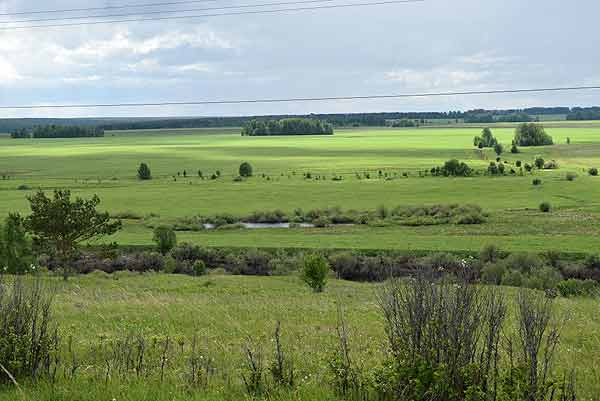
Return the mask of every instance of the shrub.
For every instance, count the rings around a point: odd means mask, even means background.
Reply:
[[[159,252],[165,255],[176,246],[177,242],[176,236],[175,232],[172,227],[162,225],[155,228],[153,232],[153,240],[156,244]]]
[[[474,137],[474,141],[473,142],[474,146],[475,146],[481,149],[482,148],[489,148],[493,147],[498,143],[495,137],[494,137],[490,128],[484,128],[481,137],[479,136]]]
[[[494,150],[497,155],[500,156],[504,151],[504,146],[500,143],[496,143],[494,146]]]
[[[241,164],[239,168],[239,175],[242,177],[251,177],[253,174],[253,169],[249,162],[245,162]]]
[[[508,270],[503,276],[501,282],[502,285],[507,286],[520,287],[522,286],[525,279],[524,279],[523,275],[520,271],[516,270]]]
[[[542,184],[542,180],[538,178],[534,178],[536,179],[533,179],[532,183],[534,186],[538,186]]]
[[[305,257],[302,272],[302,280],[315,292],[323,292],[326,282],[327,276],[330,270],[330,267],[327,261],[323,256],[314,254]]]
[[[541,202],[539,206],[539,210],[544,213],[549,213],[551,210],[551,204],[548,202]]]
[[[520,151],[517,146],[517,144],[513,142],[511,148],[511,150],[510,150],[512,154],[516,154],[520,153]]]
[[[591,176],[598,176],[598,169],[594,167],[588,170],[588,174]]]
[[[517,160],[515,164],[518,168],[522,166],[522,162],[521,160]]]
[[[500,251],[495,245],[491,244],[484,246],[481,250],[479,256],[479,260],[483,263],[493,263],[499,260],[501,255]]]
[[[598,292],[598,284],[596,281],[592,280],[567,279],[557,283],[556,287],[560,295],[564,297],[585,296],[596,295]]]
[[[488,263],[482,268],[481,275],[481,279],[483,283],[497,285],[501,285],[503,277],[506,273],[506,269],[503,264],[497,263]]]
[[[542,266],[542,260],[536,254],[524,252],[516,252],[518,253],[513,253],[503,260],[502,262],[508,270],[517,270],[526,273],[528,273],[533,270]]]
[[[236,258],[233,268],[233,274],[266,276],[271,275],[271,263],[270,265],[271,256],[269,253],[256,249],[251,249]]]
[[[149,166],[145,163],[141,163],[137,171],[137,175],[140,180],[149,180],[152,178],[151,173]]]
[[[193,265],[193,271],[195,276],[200,276],[206,274],[206,267],[205,263],[201,260],[196,260]]]
[[[534,289],[544,290],[549,289],[556,288],[557,285],[563,278],[560,272],[556,269],[551,267],[545,266],[541,266],[532,269],[527,278],[524,282],[524,286]]]
[[[547,170],[550,169],[558,169],[559,167],[558,163],[554,160],[550,160],[550,161],[544,163],[544,164],[543,168]]]
[[[591,254],[586,257],[583,264],[585,269],[594,269],[592,270],[600,269],[600,255],[595,254]]]
[[[32,249],[31,242],[26,234],[22,218],[17,214],[10,213],[5,220],[4,227],[0,226],[0,273],[21,274],[26,273],[30,268],[32,260]]]
[[[320,216],[312,221],[312,223],[315,227],[319,228],[323,228],[327,227],[331,225],[331,220],[328,218],[324,216]]]
[[[32,281],[18,278],[10,284],[0,281],[0,365],[12,374],[17,381],[26,378],[34,381],[41,376],[50,374],[55,367],[55,361],[53,354],[58,350],[58,328],[55,323],[52,313],[52,295],[39,279]],[[9,381],[9,377],[3,371],[0,375],[0,383],[5,383]]]
[[[541,157],[537,157],[534,162],[535,166],[539,169],[543,169],[545,162],[545,160]]]
[[[553,143],[552,137],[547,134],[542,126],[538,124],[534,123],[523,123],[516,128],[515,134],[514,141],[516,145],[523,146],[539,146],[552,145]]]
[[[572,172],[568,172],[566,175],[566,180],[569,181],[574,181],[578,176],[577,174]]]
[[[18,185],[17,190],[25,191],[23,190],[29,190],[31,189],[28,185],[24,184]]]

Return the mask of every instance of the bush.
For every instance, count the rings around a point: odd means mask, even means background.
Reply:
[[[241,164],[239,168],[239,175],[242,177],[251,177],[253,174],[253,169],[249,162],[245,162]]]
[[[43,375],[50,375],[51,371],[56,368],[53,354],[58,350],[58,328],[55,323],[52,313],[52,295],[39,279],[32,281],[19,278],[10,283],[0,281],[0,365],[11,373],[17,381],[27,378],[33,381]],[[3,371],[0,375],[0,383],[9,382],[9,378]]]
[[[517,127],[515,132],[514,143],[520,146],[538,146],[553,145],[552,137],[547,134],[542,126],[538,124],[534,123],[523,123]]]
[[[598,284],[595,280],[590,280],[568,279],[569,280],[564,280],[557,283],[556,287],[560,295],[564,297],[585,296],[592,296],[598,294]]]
[[[481,275],[481,279],[483,283],[487,284],[500,285],[504,276],[506,272],[506,269],[503,264],[497,263],[488,263],[482,268]]]
[[[32,247],[31,242],[27,236],[22,218],[17,214],[10,213],[5,220],[4,227],[0,226],[0,274],[4,273],[15,274],[22,274],[28,272],[31,266],[33,260],[32,253]]]
[[[327,276],[330,270],[330,267],[327,261],[323,256],[314,254],[305,257],[302,272],[302,280],[315,292],[323,292],[326,282]]]
[[[563,278],[560,272],[556,269],[551,267],[545,266],[540,266],[532,269],[527,278],[523,284],[526,287],[534,289],[543,290],[556,288],[557,285]]]
[[[523,275],[520,271],[516,270],[508,270],[503,276],[501,282],[502,285],[507,286],[520,287],[522,286],[525,279]]]
[[[200,276],[206,274],[206,267],[205,263],[201,260],[196,260],[193,265],[193,271],[195,276]]]
[[[494,146],[494,150],[497,155],[500,156],[504,151],[504,146],[500,143],[496,143]]]
[[[534,186],[538,186],[542,184],[542,180],[538,178],[534,178],[536,179],[533,179],[532,183]]]
[[[558,169],[559,167],[558,163],[554,160],[550,160],[550,161],[544,163],[543,168],[547,170],[552,169]]]
[[[479,257],[480,262],[485,263],[493,263],[499,260],[501,256],[501,252],[500,251],[495,245],[491,244],[490,244],[483,247],[480,252]]]
[[[591,176],[598,176],[598,169],[594,167],[595,168],[591,168],[588,170],[588,174]]]
[[[568,172],[566,175],[566,180],[569,181],[574,181],[578,176],[577,174],[572,172]]]
[[[175,232],[172,227],[162,225],[155,228],[153,234],[153,240],[157,245],[158,251],[165,255],[176,246],[177,242],[176,236]]]
[[[543,168],[545,164],[545,160],[541,157],[537,157],[534,162],[535,166],[539,169],[543,169]]]
[[[551,210],[551,204],[548,202],[542,202],[539,206],[539,210],[544,213],[549,213]]]
[[[533,270],[542,266],[542,260],[536,254],[523,252],[519,252],[511,254],[501,262],[508,270],[516,270],[520,271],[524,273],[528,273]]]
[[[152,178],[151,173],[149,166],[145,163],[141,163],[137,171],[137,175],[140,180],[149,180]]]
[[[23,190],[29,190],[31,189],[28,185],[24,184],[18,185],[17,190],[25,191]]]

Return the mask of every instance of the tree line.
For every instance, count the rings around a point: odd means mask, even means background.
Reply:
[[[37,126],[30,130],[23,128],[17,129],[11,133],[11,137],[16,139],[31,138],[68,138],[91,137],[104,137],[104,129],[97,127],[73,126],[47,125],[45,126]]]
[[[250,120],[242,129],[242,136],[260,136],[283,135],[333,135],[333,126],[325,121],[303,118],[286,118],[288,119],[262,121],[260,120]]]

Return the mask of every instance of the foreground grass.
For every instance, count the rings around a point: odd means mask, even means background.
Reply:
[[[273,399],[292,400],[337,399],[327,385],[326,364],[328,356],[336,345],[335,331],[338,303],[343,305],[351,334],[352,351],[357,360],[369,367],[381,360],[385,340],[382,321],[375,299],[376,285],[332,280],[323,294],[313,294],[295,277],[250,277],[211,275],[198,278],[158,274],[137,275],[122,273],[111,276],[96,274],[72,279],[66,284],[51,279],[57,285],[56,316],[64,329],[64,336],[72,336],[76,348],[83,349],[100,338],[119,336],[129,333],[143,333],[148,337],[169,335],[174,338],[198,335],[206,344],[220,369],[224,369],[233,385],[225,386],[221,380],[207,391],[191,391],[182,385],[171,382],[157,383],[111,380],[107,384],[81,379],[71,382],[59,381],[56,385],[42,384],[33,386],[23,382],[24,399],[31,400],[153,400],[229,400],[244,398],[239,368],[242,364],[242,345],[250,338],[262,345],[266,359],[272,358],[272,334],[277,321],[281,321],[283,342],[293,356],[299,379],[299,388],[292,392],[275,395]],[[566,320],[562,332],[562,341],[556,363],[563,371],[576,367],[581,399],[594,400],[600,392],[600,370],[596,364],[600,359],[600,317],[597,300],[585,298],[557,299],[556,314]],[[5,387],[0,393],[0,400],[13,400],[21,397],[13,387]],[[506,288],[506,292],[511,300],[517,290]]]

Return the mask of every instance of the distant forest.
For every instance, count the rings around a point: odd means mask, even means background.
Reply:
[[[242,136],[266,136],[289,135],[333,135],[333,128],[331,124],[318,120],[306,118],[289,118],[287,119],[263,121],[259,120],[250,120],[242,129]]]
[[[17,129],[11,133],[11,138],[69,138],[92,137],[104,137],[104,130],[99,127],[65,126],[51,125],[45,126],[37,126],[30,130],[23,128]]]
[[[600,107],[583,108],[579,107],[532,107],[534,108],[499,110],[487,110],[481,109],[465,111],[431,112],[393,112],[371,113],[325,114],[293,115],[276,115],[233,117],[196,117],[174,118],[114,118],[40,119],[0,119],[0,132],[8,133],[21,129],[31,130],[35,127],[51,125],[64,126],[97,127],[107,130],[119,130],[179,128],[224,128],[242,127],[252,120],[262,121],[277,120],[292,118],[301,118],[324,121],[335,127],[349,127],[372,126],[377,127],[394,126],[399,127],[429,124],[433,121],[446,124],[457,123],[529,122],[538,120],[542,116],[558,116],[562,119],[573,120],[600,120]]]

